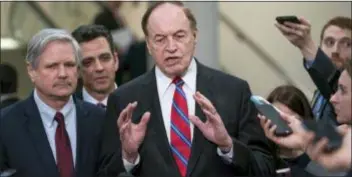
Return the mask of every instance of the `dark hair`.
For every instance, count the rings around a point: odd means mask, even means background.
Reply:
[[[153,4],[152,5],[148,7],[142,18],[142,20],[141,24],[143,32],[145,36],[148,36],[148,32],[147,27],[149,18],[152,12],[159,6],[167,3],[175,5],[183,8],[184,12],[190,23],[190,25],[191,29],[196,30],[197,30],[197,22],[194,15],[193,14],[190,9],[185,7],[183,3],[180,1],[156,1],[151,3]]]
[[[75,38],[78,43],[88,42],[95,39],[99,37],[104,37],[108,42],[112,53],[114,53],[114,52],[116,48],[115,47],[111,33],[103,26],[102,25],[98,25],[92,24],[94,25],[82,25],[77,28],[72,32],[72,36]]]
[[[12,66],[8,64],[1,63],[0,66],[0,94],[5,94],[16,93],[17,91],[17,74],[16,69]]]
[[[322,42],[326,29],[331,26],[336,26],[342,29],[348,29],[352,31],[352,19],[348,17],[336,16],[338,17],[335,17],[331,19],[326,23],[322,29],[320,36],[320,39]]]
[[[304,119],[311,119],[313,118],[313,114],[309,101],[301,90],[293,86],[289,85],[284,85],[276,88],[270,93],[267,99],[270,103],[279,102],[283,104],[299,115]]]

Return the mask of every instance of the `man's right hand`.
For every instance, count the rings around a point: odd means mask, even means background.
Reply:
[[[300,49],[305,59],[312,60],[314,59],[317,52],[318,48],[315,44],[311,36],[311,26],[309,22],[303,18],[299,18],[301,24],[292,23],[290,22],[286,22],[282,25],[283,24],[276,23],[275,25],[286,38],[295,46]]]
[[[144,113],[139,123],[137,124],[132,123],[131,118],[132,120],[132,114],[135,109],[137,106],[137,102],[133,102],[135,103],[129,103],[125,109],[121,112],[117,121],[117,123],[119,130],[122,147],[122,157],[126,160],[131,163],[134,163],[138,156],[138,149],[142,143],[144,139],[147,127],[150,117],[150,113],[148,112]]]

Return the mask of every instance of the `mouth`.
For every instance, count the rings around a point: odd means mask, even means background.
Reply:
[[[100,76],[102,77],[98,77],[93,80],[97,81],[104,81],[108,79],[108,77],[106,76]]]
[[[171,57],[167,57],[165,60],[165,61],[167,65],[174,65],[178,63],[181,59],[181,57],[173,56]]]

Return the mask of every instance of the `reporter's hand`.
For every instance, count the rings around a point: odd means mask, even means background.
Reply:
[[[286,22],[282,25],[283,24],[276,23],[275,25],[284,36],[295,46],[300,49],[304,57],[305,58],[309,60],[313,60],[318,50],[318,48],[314,42],[311,36],[311,26],[309,22],[305,19],[303,18],[299,18],[301,24],[292,23],[290,22]]]
[[[132,120],[132,114],[135,109],[137,105],[137,101],[133,103],[129,103],[125,109],[121,112],[119,117],[117,121],[117,123],[119,130],[122,148],[122,154],[123,158],[124,158],[131,163],[134,163],[138,156],[138,149],[139,147],[142,143],[144,139],[147,127],[147,123],[149,122],[150,117],[150,113],[148,112],[144,113],[142,117],[140,122],[137,124],[132,123],[131,118]]]
[[[277,125],[272,125],[274,126],[270,127],[272,121],[268,119],[264,116],[260,115],[258,115],[259,120],[260,118],[260,123],[265,133],[266,137],[278,145],[282,147],[290,149],[295,150],[305,151],[307,145],[307,141],[308,141],[313,138],[313,135],[302,127],[302,122],[297,118],[296,117],[287,115],[283,113],[279,113],[281,114],[281,118],[285,120],[288,124],[288,126],[292,129],[292,133],[289,135],[282,137],[276,136],[274,133],[276,129]]]
[[[325,168],[332,171],[347,170],[351,168],[351,127],[346,128],[346,126],[342,127],[340,126],[337,130],[344,136],[342,144],[340,148],[334,151],[329,153],[325,151],[324,150],[328,143],[328,142],[327,138],[323,138],[316,143],[316,144],[312,142],[308,144],[307,153],[310,158],[315,161],[321,165]]]

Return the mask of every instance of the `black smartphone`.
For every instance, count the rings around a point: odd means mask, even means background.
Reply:
[[[315,133],[315,137],[314,142],[316,142],[320,140],[321,138],[326,137],[328,140],[328,144],[326,148],[325,147],[325,151],[329,152],[333,151],[337,149],[341,146],[343,139],[342,135],[336,130],[336,127],[329,123],[323,122],[324,121],[318,122],[317,122],[314,120],[304,120],[303,123],[303,127],[307,129],[308,130],[312,131]]]
[[[283,26],[284,22],[288,22],[300,24],[301,23],[299,19],[298,20],[297,16],[278,16],[277,18],[276,16],[276,21],[281,24],[282,24]]]
[[[277,127],[274,133],[277,136],[286,136],[292,133],[292,131],[290,127],[288,125],[286,121],[282,119],[280,114],[279,110],[266,100],[263,98],[259,96],[251,96],[251,100],[255,105],[259,112],[266,117],[266,118],[271,120],[273,125],[276,125]]]

